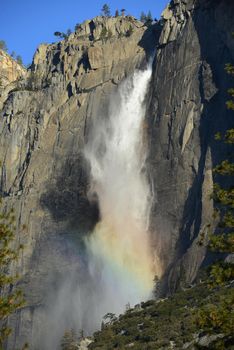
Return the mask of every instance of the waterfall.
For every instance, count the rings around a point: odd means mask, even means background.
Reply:
[[[93,231],[84,241],[83,253],[77,252],[79,260],[79,271],[75,268],[65,275],[56,290],[51,291],[44,329],[38,337],[38,347],[48,350],[59,349],[59,342],[65,329],[84,330],[85,334],[90,334],[100,328],[103,316],[109,312],[119,314],[125,310],[126,304],[132,306],[152,296],[154,275],[160,275],[160,267],[151,251],[148,224],[152,201],[152,197],[145,170],[145,163],[147,152],[147,146],[143,141],[144,132],[145,100],[151,75],[151,65],[143,71],[138,71],[121,83],[111,98],[107,115],[96,116],[88,136],[88,141],[83,152],[90,167],[90,196],[97,198],[100,211],[100,219]]]
[[[137,71],[120,85],[117,92],[112,96],[109,107],[108,118],[97,119],[92,128],[85,151],[85,156],[90,165],[91,188],[90,192],[98,198],[101,217],[92,234],[85,241],[89,259],[89,273],[95,284],[96,294],[93,312],[99,319],[107,312],[119,313],[123,311],[126,304],[133,305],[152,296],[154,275],[160,274],[159,267],[154,265],[149,239],[148,222],[152,199],[146,175],[144,169],[147,150],[143,142],[143,135],[145,111],[145,98],[152,72],[150,64],[144,71]]]

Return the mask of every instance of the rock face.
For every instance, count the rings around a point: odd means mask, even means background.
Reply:
[[[157,39],[157,30],[147,28],[140,22],[131,17],[104,18],[98,17],[82,24],[77,31],[61,42],[50,45],[41,45],[35,54],[31,68],[24,79],[8,85],[0,101],[2,105],[0,128],[0,159],[2,163],[1,182],[1,190],[5,205],[14,207],[16,213],[18,230],[23,223],[27,225],[27,233],[19,233],[19,241],[24,244],[23,254],[17,267],[22,277],[20,285],[25,291],[27,306],[12,318],[10,323],[15,330],[6,347],[10,349],[20,348],[27,341],[32,349],[43,343],[38,330],[43,328],[43,311],[48,299],[49,291],[81,263],[77,259],[77,242],[92,229],[98,218],[98,210],[96,205],[89,202],[87,198],[87,185],[86,166],[83,159],[82,151],[89,126],[97,115],[104,114],[110,97],[121,80],[143,64],[147,56],[155,47]],[[128,32],[131,26],[132,34]]]
[[[2,108],[2,103],[6,100],[8,96],[8,92],[14,88],[26,75],[26,70],[23,66],[19,64],[10,56],[4,51],[0,49],[0,111]]]
[[[12,82],[21,78],[25,75],[26,71],[23,66],[19,64],[3,50],[0,50],[0,89],[6,86]]]
[[[225,148],[214,140],[215,133],[233,125],[231,113],[226,110],[225,101],[227,97],[226,91],[230,85],[230,78],[224,71],[225,63],[233,62],[234,56],[234,41],[231,36],[234,29],[232,18],[234,14],[234,4],[231,0],[219,1],[197,1],[189,0],[183,1],[173,0],[163,13],[164,24],[160,38],[154,65],[154,70],[148,107],[149,139],[150,146],[149,165],[155,196],[155,202],[152,214],[152,226],[154,230],[155,248],[159,250],[166,267],[164,285],[165,290],[171,292],[180,284],[188,284],[192,282],[205,255],[205,248],[198,245],[200,235],[207,232],[207,224],[212,223],[212,202],[210,198],[213,183],[212,174],[212,167],[225,157]]]
[[[19,271],[22,277],[20,285],[24,290],[28,304],[10,320],[15,332],[6,346],[10,349],[19,348],[27,340],[33,350],[40,341],[38,331],[43,325],[43,313],[46,306],[48,291],[59,284],[60,279],[69,274],[72,268],[78,266],[76,244],[91,229],[98,219],[98,209],[96,203],[90,203],[87,197],[87,167],[83,159],[82,151],[89,127],[97,115],[105,114],[109,98],[123,78],[130,74],[145,61],[146,57],[157,47],[157,52],[154,62],[153,76],[147,101],[148,109],[147,113],[149,149],[148,166],[155,199],[151,217],[152,241],[165,266],[164,287],[167,292],[173,291],[179,283],[191,284],[205,256],[205,249],[198,246],[197,242],[211,220],[212,204],[209,198],[212,185],[212,166],[218,162],[225,150],[214,142],[214,132],[225,130],[232,116],[225,109],[226,89],[231,83],[224,72],[224,64],[234,59],[234,41],[230,38],[233,31],[234,4],[232,0],[182,0],[174,0],[164,12],[160,23],[148,28],[132,17],[105,18],[99,17],[83,23],[77,31],[61,42],[49,45],[41,45],[36,52],[31,68],[23,79],[7,86],[0,98],[2,108],[0,123],[0,159],[2,163],[1,182],[1,192],[4,197],[4,205],[15,207],[18,229],[23,224],[27,224],[27,233],[20,232],[18,239],[25,247],[19,263],[14,269]],[[130,25],[134,32],[129,36]]]

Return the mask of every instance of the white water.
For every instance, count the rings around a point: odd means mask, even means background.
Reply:
[[[66,275],[58,289],[51,294],[49,314],[47,318],[46,331],[43,348],[47,350],[58,347],[58,342],[65,329],[73,328],[77,330],[82,329],[89,334],[100,328],[102,318],[108,311],[118,314],[124,311],[126,304],[134,305],[152,296],[154,275],[160,275],[160,266],[155,263],[151,252],[148,228],[152,197],[144,168],[147,148],[143,141],[144,132],[145,100],[151,75],[151,66],[143,71],[137,71],[120,85],[110,101],[108,115],[97,117],[90,133],[84,154],[90,166],[90,178],[91,182],[90,197],[94,194],[98,199],[101,217],[100,221],[91,234],[85,241],[86,255],[81,273],[74,269],[70,275]]]
[[[116,94],[111,97],[108,118],[97,119],[85,150],[85,155],[91,167],[91,193],[97,194],[101,215],[101,219],[90,238],[86,240],[89,259],[89,271],[94,280],[98,277],[98,281],[101,297],[95,305],[95,311],[98,319],[108,311],[118,313],[122,312],[127,303],[133,305],[150,297],[152,293],[155,274],[160,274],[159,267],[154,265],[149,239],[148,222],[152,199],[146,175],[144,171],[145,160],[147,149],[143,142],[145,109],[145,98],[152,72],[150,65],[145,71],[137,71],[120,85]]]

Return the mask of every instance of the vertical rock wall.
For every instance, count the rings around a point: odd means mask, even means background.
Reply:
[[[159,250],[166,267],[164,288],[168,292],[174,291],[178,284],[190,284],[195,277],[198,269],[205,257],[205,249],[197,244],[202,233],[207,233],[206,225],[213,222],[212,215],[212,208],[213,204],[210,198],[213,183],[212,168],[225,154],[225,147],[214,141],[214,136],[216,132],[225,130],[229,126],[233,125],[231,113],[226,110],[225,101],[227,97],[227,90],[231,82],[224,70],[226,63],[234,61],[234,40],[231,34],[234,30],[233,18],[234,12],[234,4],[231,0],[199,1],[183,1],[173,0],[163,14],[164,24],[159,41],[157,53],[154,64],[154,75],[150,93],[148,113],[150,153],[149,160],[150,174],[155,195],[155,203],[152,215],[152,227],[154,231],[155,249]]]
[[[159,251],[165,270],[163,289],[172,293],[179,284],[191,284],[196,275],[197,271],[205,256],[205,249],[197,244],[208,223],[212,221],[212,204],[210,197],[213,182],[212,167],[224,157],[226,149],[214,141],[214,132],[225,130],[232,122],[232,115],[225,108],[226,89],[233,84],[224,71],[225,63],[234,61],[234,42],[231,35],[233,31],[234,4],[232,0],[173,0],[164,13],[160,23],[148,29],[131,17],[125,18],[120,17],[107,19],[99,17],[86,22],[65,40],[51,45],[41,45],[36,52],[33,63],[25,78],[7,85],[0,97],[0,159],[2,163],[1,182],[1,192],[6,206],[15,208],[18,228],[23,224],[27,224],[27,232],[19,234],[18,241],[26,245],[19,264],[13,268],[19,271],[22,277],[20,285],[26,293],[27,306],[11,319],[15,331],[8,344],[8,348],[14,349],[21,346],[27,339],[32,349],[44,322],[43,315],[49,301],[47,297],[51,288],[56,289],[61,279],[82,264],[77,258],[82,236],[91,230],[99,216],[97,204],[90,202],[87,197],[88,184],[87,167],[83,160],[82,151],[90,124],[97,115],[105,116],[109,98],[121,81],[143,63],[152,50],[157,48],[150,91],[147,97],[148,110],[146,115],[149,147],[148,168],[155,200],[151,218],[152,243],[155,250]],[[128,36],[129,27],[133,26],[133,34]],[[104,27],[107,35],[102,37]]]
[[[120,17],[114,18],[98,17],[92,20],[84,22],[76,31],[63,41],[49,45],[41,44],[36,53],[31,67],[27,72],[25,78],[8,84],[0,98],[2,108],[0,119],[1,192],[4,198],[4,205],[15,208],[18,231],[17,242],[24,243],[24,249],[18,265],[13,267],[22,277],[18,286],[24,290],[27,306],[9,320],[15,333],[9,339],[7,347],[11,349],[20,348],[25,341],[29,342],[31,350],[35,348],[35,343],[40,344],[40,330],[45,324],[44,314],[53,298],[49,299],[59,287],[61,281],[75,270],[79,271],[81,260],[81,240],[92,228],[98,219],[98,204],[88,202],[88,190],[87,167],[83,158],[83,146],[92,120],[101,114],[105,117],[110,97],[120,82],[146,61],[146,57],[155,46],[157,34],[153,27],[149,30],[140,22],[131,17]],[[19,227],[24,224],[28,227],[26,232],[20,232]],[[134,32],[129,36],[128,31],[131,26]]]

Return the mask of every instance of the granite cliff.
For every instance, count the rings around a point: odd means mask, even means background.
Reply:
[[[195,277],[199,267],[205,258],[205,247],[199,247],[198,243],[201,234],[207,233],[207,224],[213,222],[212,215],[213,204],[210,198],[213,184],[212,169],[219,161],[225,157],[225,147],[220,146],[214,139],[215,133],[233,125],[231,113],[226,108],[227,90],[230,86],[230,79],[224,71],[226,62],[233,62],[234,49],[232,17],[234,13],[234,7],[232,1],[209,1],[205,0],[195,1],[181,1],[173,0],[163,14],[164,22],[163,30],[159,39],[149,100],[148,114],[150,151],[149,160],[150,172],[155,192],[155,203],[152,216],[152,226],[157,228],[155,246],[162,240],[161,253],[161,258],[165,263],[165,290],[173,292],[179,285],[190,284]]]
[[[63,276],[68,276],[80,263],[77,258],[77,251],[81,237],[91,230],[99,218],[98,204],[88,200],[88,170],[83,158],[82,152],[89,128],[96,115],[105,115],[110,96],[122,80],[144,64],[147,58],[157,49],[153,65],[153,75],[147,99],[147,141],[149,145],[148,171],[155,199],[151,215],[152,245],[159,254],[165,270],[162,285],[162,292],[173,292],[178,286],[192,283],[205,257],[205,248],[197,245],[198,238],[206,229],[206,224],[211,221],[212,207],[210,196],[213,181],[212,168],[222,156],[223,149],[217,149],[213,136],[216,131],[225,130],[231,118],[225,107],[226,91],[230,83],[224,72],[224,64],[234,59],[234,43],[232,39],[234,6],[231,0],[173,0],[164,12],[161,21],[148,28],[132,17],[105,18],[98,17],[83,23],[77,31],[61,42],[39,46],[30,68],[16,81],[17,75],[10,79],[0,96],[1,117],[0,128],[1,192],[4,198],[4,205],[15,208],[18,228],[23,224],[27,224],[27,233],[21,233],[18,239],[25,247],[18,265],[13,267],[22,275],[20,285],[25,291],[27,305],[10,320],[15,331],[8,344],[9,349],[19,347],[27,340],[33,348],[38,343],[39,331],[43,324],[46,305],[51,301],[48,297],[50,290],[58,285]],[[129,36],[130,25],[134,32]]]
[[[24,251],[17,267],[22,277],[20,287],[24,289],[27,306],[12,318],[11,323],[15,331],[8,344],[8,348],[15,348],[27,341],[34,347],[39,344],[43,347],[40,333],[37,329],[42,329],[44,324],[44,311],[51,302],[51,290],[56,290],[63,280],[73,273],[80,263],[77,252],[82,236],[91,230],[97,221],[99,216],[97,204],[89,201],[87,197],[88,185],[87,171],[83,156],[83,148],[89,127],[96,115],[105,115],[110,95],[114,93],[119,82],[145,63],[147,57],[155,48],[158,29],[153,27],[149,29],[140,22],[131,17],[120,17],[114,18],[98,17],[83,23],[77,31],[61,42],[49,45],[41,45],[35,54],[31,67],[23,78],[13,82],[6,87],[1,97],[2,104],[0,134],[2,170],[1,175],[1,190],[5,205],[14,207],[19,228],[24,223],[27,227],[27,233],[21,233],[18,239],[24,244]],[[132,34],[128,35],[129,27],[133,28]]]

